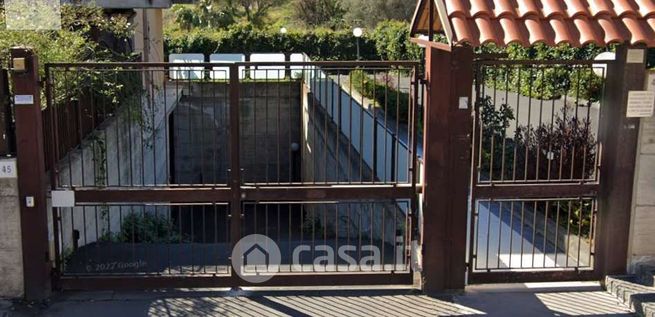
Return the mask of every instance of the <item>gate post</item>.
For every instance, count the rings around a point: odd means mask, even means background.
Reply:
[[[625,274],[627,265],[630,223],[632,204],[635,168],[636,162],[640,118],[626,118],[628,94],[632,90],[643,90],[646,73],[646,48],[630,48],[626,45],[621,45],[616,48],[616,61],[608,65],[607,79],[604,98],[600,111],[599,138],[602,143],[601,172],[600,171],[601,186],[599,196],[598,234],[596,256],[596,269],[601,275]],[[627,62],[629,51],[643,51],[643,58],[641,62]]]
[[[424,115],[424,190],[423,270],[425,281],[423,287],[425,291],[441,291],[449,289],[463,289],[465,285],[468,199],[470,190],[471,168],[471,135],[472,131],[471,98],[473,82],[473,51],[471,47],[452,47],[428,41],[426,51],[426,78],[427,82]]]
[[[11,48],[12,78],[15,100],[15,110],[17,149],[17,163],[23,259],[25,295],[26,300],[42,300],[49,296],[50,290],[50,269],[47,220],[46,187],[45,161],[38,67],[38,59],[30,48]]]

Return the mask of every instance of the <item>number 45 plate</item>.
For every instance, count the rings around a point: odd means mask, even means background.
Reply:
[[[14,159],[2,159],[4,160],[0,160],[0,179],[13,178],[17,178],[16,160]]]

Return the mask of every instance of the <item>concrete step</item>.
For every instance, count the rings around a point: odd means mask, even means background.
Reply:
[[[655,287],[640,284],[640,278],[636,275],[621,275],[619,276],[607,276],[605,279],[605,287],[607,291],[615,296],[639,316],[650,317],[655,317]]]

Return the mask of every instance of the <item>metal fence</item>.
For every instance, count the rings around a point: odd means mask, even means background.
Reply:
[[[52,182],[54,192],[73,191],[75,205],[53,207],[56,264],[63,282],[83,287],[75,278],[100,279],[117,275],[124,279],[136,276],[148,276],[154,286],[164,278],[225,276],[224,283],[238,284],[226,253],[236,241],[250,234],[266,234],[280,246],[283,261],[274,274],[306,276],[298,281],[279,279],[276,284],[318,283],[311,275],[318,273],[367,275],[347,279],[352,283],[410,283],[409,248],[416,222],[418,107],[416,96],[419,89],[416,62],[273,62],[220,64],[212,63],[140,63],[46,64],[48,108],[46,122]],[[343,246],[354,247],[355,251],[347,251],[349,261],[315,262],[313,258],[331,247],[335,253]],[[311,252],[303,252],[299,264],[292,261],[296,248],[309,245]],[[377,255],[381,260],[370,264],[364,262]],[[386,275],[377,281],[369,273]],[[208,283],[205,278],[188,283]]]
[[[492,272],[498,272],[496,280],[503,280],[502,276],[515,276],[514,280],[520,280],[516,272],[537,273],[551,271],[572,271],[574,275],[585,270],[594,271],[595,229],[598,211],[596,198],[599,187],[600,156],[603,144],[598,133],[601,102],[604,91],[605,64],[596,65],[588,61],[529,61],[477,60],[476,65],[476,119],[474,145],[474,161],[469,252],[469,272],[471,281],[494,280]]]
[[[308,62],[304,63],[180,64],[145,65],[139,64],[48,65],[47,69],[50,91],[45,115],[46,129],[53,132],[49,138],[50,164],[57,164],[57,185],[62,188],[89,187],[149,187],[226,185],[230,168],[229,118],[230,66],[237,67],[239,72],[240,138],[240,156],[244,182],[251,184],[409,184],[417,177],[413,171],[415,152],[416,101],[409,97],[418,94],[415,64],[409,63],[363,63],[356,65],[333,63]],[[312,158],[313,166],[298,170],[302,159]],[[302,93],[311,93],[310,100]]]

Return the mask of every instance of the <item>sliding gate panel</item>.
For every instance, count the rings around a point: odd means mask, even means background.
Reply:
[[[595,65],[588,61],[533,61],[477,60],[476,65],[476,116],[473,165],[473,180],[469,238],[469,282],[515,282],[546,278],[553,279],[580,279],[594,276],[597,214],[597,197],[600,181],[602,142],[599,133],[600,110],[604,86],[605,65]]]
[[[412,284],[409,247],[415,234],[418,99],[417,62],[305,62],[299,63],[174,64],[170,63],[91,63],[46,65],[48,107],[45,111],[46,139],[52,190],[52,227],[56,286],[67,289],[95,289],[177,287],[369,284]],[[232,254],[235,244],[254,234],[266,236],[282,251],[279,266],[234,265],[247,260],[246,255]],[[267,281],[253,282],[249,275],[272,275]]]

